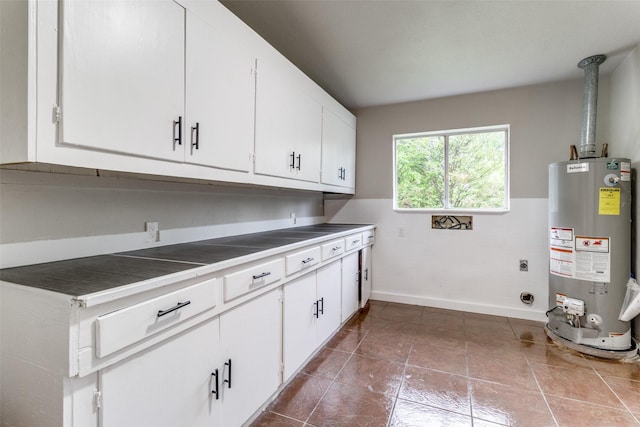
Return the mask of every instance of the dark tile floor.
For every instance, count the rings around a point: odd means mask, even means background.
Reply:
[[[369,308],[352,318],[286,388],[255,422],[252,426],[470,426],[485,427],[502,425],[535,426],[640,426],[640,362],[621,362],[590,357],[556,345],[545,337],[543,323],[523,320],[407,305],[371,301]]]

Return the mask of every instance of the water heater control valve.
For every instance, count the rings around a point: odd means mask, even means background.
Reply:
[[[562,306],[562,310],[566,313],[572,315],[582,316],[585,314],[584,307],[584,301],[568,297],[565,297]]]

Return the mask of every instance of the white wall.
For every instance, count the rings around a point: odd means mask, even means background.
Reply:
[[[547,221],[548,164],[569,159],[569,144],[579,145],[582,122],[582,80],[561,82],[359,110],[354,113],[358,118],[357,141],[357,177],[356,198],[349,200],[326,200],[325,215],[331,222],[371,222],[377,225],[377,236],[373,251],[373,298],[384,300],[541,320],[545,319],[544,313],[548,308],[548,262]],[[392,134],[462,128],[495,124],[511,124],[511,211],[504,214],[473,214],[473,231],[431,230],[431,214],[394,212],[392,206]],[[607,76],[601,76],[599,110],[607,112],[609,108],[609,82]],[[597,142],[608,141],[609,114],[598,115]],[[519,296],[522,291],[528,291],[536,297],[532,306],[521,303]],[[529,260],[529,272],[519,272],[519,259]],[[399,237],[399,228],[404,228],[405,237]]]
[[[638,165],[640,165],[640,46],[639,44],[614,72],[611,77],[611,121],[610,146],[615,147],[615,152],[611,152],[611,156],[627,157],[631,159],[633,179],[632,184],[632,235],[631,268],[637,279],[639,272],[639,259],[640,249],[638,241],[638,225],[640,221],[640,216],[638,208]],[[640,317],[635,319],[634,328],[634,335],[640,340]]]
[[[323,220],[323,203],[321,194],[311,192],[262,188],[234,187],[195,182],[170,182],[101,171],[99,177],[94,170],[73,170],[74,174],[85,171],[86,175],[70,174],[65,168],[56,168],[56,173],[4,169],[0,170],[0,267],[6,267],[176,243],[319,222]],[[145,221],[158,221],[160,230],[160,242],[148,243],[145,231]],[[296,223],[289,217],[292,212],[296,214]]]
[[[631,158],[634,175],[634,182],[632,199],[634,204],[634,212],[633,223],[637,225],[640,218],[637,207],[638,203],[637,169],[640,164],[640,45],[638,45],[618,68],[614,72],[611,77],[611,122],[610,145],[615,151],[609,155],[614,156]],[[636,230],[633,250],[632,269],[637,275],[638,271],[638,257],[639,250]]]

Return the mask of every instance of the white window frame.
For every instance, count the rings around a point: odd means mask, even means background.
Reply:
[[[442,213],[450,214],[454,212],[459,213],[504,213],[510,211],[510,124],[504,124],[502,125],[495,125],[469,128],[401,134],[393,135],[392,153],[393,165],[393,207],[394,211],[405,212],[419,212]],[[462,134],[477,133],[487,133],[496,131],[504,131],[506,134],[504,155],[505,181],[504,208],[481,208],[469,209],[448,207],[449,200],[448,181],[448,141],[450,136]],[[401,139],[423,137],[429,137],[431,136],[443,136],[445,139],[445,169],[444,173],[445,195],[445,207],[439,208],[401,208],[397,206],[398,195],[397,192],[397,162],[396,155],[397,141]]]

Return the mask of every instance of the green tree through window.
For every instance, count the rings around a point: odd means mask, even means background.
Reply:
[[[395,184],[394,188],[396,209],[471,210],[491,210],[502,211],[508,209],[508,126],[495,127],[458,131],[448,131],[394,136],[395,158]]]

